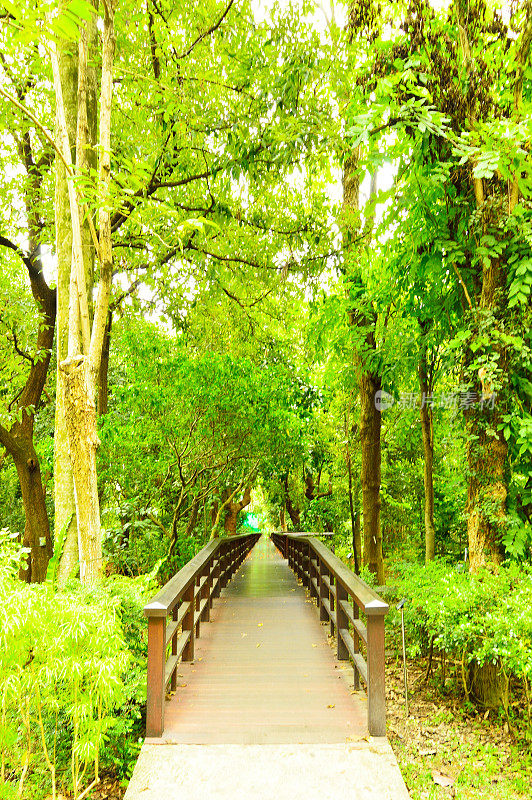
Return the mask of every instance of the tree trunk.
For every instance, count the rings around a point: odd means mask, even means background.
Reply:
[[[351,427],[348,423],[347,412],[344,415],[344,433],[346,441],[346,462],[348,474],[348,488],[351,526],[354,567],[355,574],[359,575],[362,558],[362,550],[360,520],[360,515],[358,507],[358,500],[355,505],[353,493],[352,465],[349,438],[351,431]]]
[[[98,581],[102,570],[102,555],[100,529],[100,513],[97,486],[96,453],[99,442],[97,435],[96,412],[93,396],[93,388],[89,382],[87,363],[81,355],[63,362],[61,366],[66,375],[65,390],[65,403],[70,456],[74,481],[77,523],[79,534],[79,552],[80,578],[86,585],[93,585]]]
[[[361,413],[360,432],[361,460],[361,479],[364,544],[363,563],[374,573],[379,584],[384,584],[384,569],[382,551],[382,533],[380,521],[381,449],[381,413],[376,404],[376,393],[381,390],[381,378],[366,365],[366,351],[376,351],[375,332],[377,317],[371,309],[364,308],[364,286],[355,255],[352,251],[350,255],[354,263],[345,265],[345,273],[349,276],[351,285],[356,288],[360,305],[355,305],[349,310],[348,319],[350,326],[359,328],[363,336],[363,343],[359,344],[353,356],[357,367]],[[345,160],[343,172],[343,210],[344,244],[352,247],[355,234],[360,227],[359,210],[359,181],[358,168],[359,152],[356,148]],[[373,218],[368,217],[365,224],[366,241],[356,247],[370,247]],[[377,189],[375,173],[371,177],[370,202]]]
[[[493,709],[497,709],[501,707],[507,708],[509,697],[509,681],[502,671],[498,663],[494,664],[488,660],[481,666],[474,661],[470,665],[469,673],[470,681],[470,690],[473,700],[479,705],[485,708]]]
[[[22,390],[8,408],[14,407],[20,414],[9,430],[0,424],[0,443],[14,460],[20,484],[25,517],[24,543],[31,551],[27,569],[21,571],[21,579],[38,583],[45,579],[48,562],[53,550],[39,460],[33,444],[35,411],[40,407],[42,394],[47,378],[53,344],[56,315],[56,290],[49,287],[43,274],[41,238],[45,226],[41,214],[43,171],[48,156],[45,152],[37,164],[29,130],[23,128],[16,139],[18,152],[26,173],[21,183],[27,223],[28,254],[3,235],[0,244],[14,251],[22,261],[27,272],[38,316],[35,351],[40,355],[33,359]],[[24,100],[33,80],[29,75],[17,88],[17,94],[20,100]]]
[[[110,349],[112,322],[112,311],[109,311],[104,338],[98,384],[98,416],[102,416],[106,414],[108,410],[108,376]]]
[[[238,517],[240,510],[238,504],[230,503],[227,508],[225,513],[224,526],[224,531],[226,535],[231,536],[236,534],[237,523]]]
[[[487,363],[491,362],[493,370],[493,355],[498,359],[496,369],[499,388],[494,411],[484,408],[482,401],[466,411],[469,437],[468,448],[468,482],[467,503],[470,570],[475,572],[487,562],[499,563],[503,556],[502,538],[507,525],[506,506],[510,468],[508,461],[508,446],[501,430],[504,417],[508,410],[505,406],[509,383],[507,347],[502,342],[507,325],[508,279],[508,265],[502,257],[492,256],[482,259],[482,274],[475,276],[481,288],[476,297],[477,306],[474,322],[490,320],[489,330],[499,332],[480,351],[475,352],[476,359],[485,354]],[[471,180],[481,232],[491,234],[497,224],[504,242],[507,235],[506,224],[519,199],[519,175],[514,175],[512,180],[493,180],[488,182],[482,177],[475,177],[472,171]],[[531,16],[527,13],[521,34],[521,43],[518,50],[513,80],[514,98],[512,115],[516,124],[523,115],[523,83],[532,40]],[[475,76],[476,67],[469,38],[471,20],[469,4],[455,3],[458,26],[458,44],[466,75],[463,87],[468,87]],[[474,131],[485,120],[477,118],[483,104],[478,96],[467,89],[464,95],[470,130]],[[491,395],[490,376],[481,369],[472,387],[478,399],[485,402]],[[483,338],[487,333],[484,329],[479,332]]]
[[[283,478],[283,482],[285,506],[291,520],[293,527],[296,531],[299,531],[301,526],[300,515],[300,509],[295,506],[294,505],[291,499],[289,491],[289,474],[287,473]]]
[[[349,485],[349,499],[353,554],[354,562],[354,568],[355,574],[359,575],[362,556],[361,529],[360,524],[360,515],[359,510],[355,508],[353,493],[352,478],[352,467],[349,449],[348,447],[347,456],[348,477]]]
[[[67,526],[62,555],[59,564],[57,578],[58,586],[64,586],[69,577],[77,570],[79,561],[78,542],[73,478],[69,452],[65,403],[65,375],[59,366],[68,356],[68,344],[69,294],[72,251],[72,228],[69,203],[67,178],[64,163],[56,156],[55,163],[56,180],[55,189],[55,209],[57,276],[57,367],[54,445],[54,495],[56,536]],[[59,66],[63,91],[63,101],[70,142],[75,143],[77,123],[78,58],[72,52],[72,43],[59,40]],[[72,146],[72,159],[75,160],[75,150]]]
[[[99,125],[97,198],[98,204],[98,238],[97,244],[100,268],[98,292],[92,325],[90,319],[89,285],[87,281],[86,256],[81,222],[82,210],[74,181],[67,180],[68,200],[72,237],[72,252],[68,301],[68,358],[58,363],[64,375],[64,403],[75,498],[81,580],[90,586],[102,576],[101,534],[96,465],[96,451],[98,443],[95,400],[108,312],[112,275],[112,253],[110,207],[110,184],[112,77],[115,42],[113,4],[103,3],[102,56]],[[70,133],[65,105],[61,72],[55,47],[49,47],[56,100],[57,139],[66,170],[71,177],[82,175],[88,178],[86,152],[89,147],[90,53],[91,30],[95,32],[96,14],[80,29],[77,92],[76,169],[72,166]]]
[[[195,498],[192,503],[191,510],[185,531],[185,535],[188,537],[192,536],[197,523],[199,509],[200,507],[200,500],[197,498]]]
[[[284,504],[280,508],[279,512],[280,526],[281,531],[287,531],[286,520],[286,508]]]
[[[507,477],[507,444],[502,438],[489,436],[485,428],[485,424],[479,424],[475,413],[475,419],[470,421],[469,428],[470,435],[478,437],[468,443],[468,463],[467,522],[470,570],[474,573],[488,562],[499,563],[503,560],[504,552],[502,540],[506,519]]]
[[[432,408],[428,400],[433,390],[433,384],[429,376],[427,360],[427,347],[423,342],[421,350],[418,372],[421,399],[420,410],[424,460],[424,516],[425,538],[425,560],[427,564],[434,559],[435,555],[434,494],[433,475],[434,440]]]
[[[467,522],[470,570],[475,572],[487,562],[500,563],[505,555],[502,540],[507,524],[506,507],[509,468],[507,443],[501,430],[505,413],[504,400],[508,384],[507,354],[504,347],[497,340],[492,347],[498,354],[499,379],[502,390],[497,397],[491,395],[490,379],[480,371],[474,388],[475,398],[478,402],[466,411],[469,433],[467,453],[468,463]],[[507,282],[506,268],[497,261],[492,261],[488,266],[484,266],[480,308],[495,318],[505,313],[500,305]]]
[[[382,534],[380,521],[381,451],[381,413],[376,404],[376,394],[381,388],[381,377],[364,370],[360,377],[360,394],[361,416],[360,432],[361,450],[361,478],[364,544],[364,563],[376,577],[378,584],[384,584],[384,572],[382,552]]]
[[[242,500],[238,502],[229,501],[225,507],[224,528],[226,535],[230,536],[236,534],[239,513],[251,503],[251,486],[246,486]]]
[[[25,514],[25,528],[23,538],[24,546],[30,549],[27,569],[21,570],[20,577],[27,582],[42,582],[46,579],[47,566],[53,552],[53,548],[39,462],[32,441],[17,437],[16,448],[11,452],[16,468],[21,490]]]

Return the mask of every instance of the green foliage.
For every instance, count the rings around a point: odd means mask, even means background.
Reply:
[[[473,575],[464,570],[437,560],[426,566],[409,563],[396,564],[394,580],[398,598],[406,595],[409,599],[405,609],[409,654],[414,657],[427,653],[429,642],[433,639],[434,647],[447,653],[457,664],[457,678],[468,693],[468,668],[473,662],[479,665],[490,663],[498,666],[511,680],[515,688],[524,687],[528,692],[532,674],[532,572],[512,561],[495,572],[485,570]],[[397,625],[397,617],[392,617],[393,623]]]
[[[145,698],[146,636],[142,608],[154,588],[153,575],[138,579],[112,578],[99,589],[88,590],[73,581],[66,590],[56,593],[50,583],[28,586],[14,578],[21,554],[15,543],[3,537],[0,550],[0,694],[2,719],[0,745],[1,772],[9,777],[3,792],[11,791],[18,780],[24,785],[27,764],[28,784],[46,786],[57,784],[73,789],[75,798],[91,778],[88,771],[92,766],[98,774],[99,763],[112,763],[121,775],[128,776],[137,753]]]

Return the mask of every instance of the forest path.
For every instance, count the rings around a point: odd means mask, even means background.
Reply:
[[[402,800],[408,798],[395,758],[387,740],[368,737],[366,703],[363,693],[353,693],[348,682],[353,670],[336,659],[326,637],[327,627],[319,622],[316,610],[285,561],[268,538],[261,538],[213,607],[210,624],[204,626],[201,639],[197,640],[195,662],[180,664],[177,693],[166,703],[164,735],[159,739],[146,739],[126,795],[126,800],[161,800],[208,798],[257,799],[338,798],[343,793],[353,800]]]

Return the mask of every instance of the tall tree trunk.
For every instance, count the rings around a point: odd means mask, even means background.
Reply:
[[[494,410],[482,408],[483,402],[465,411],[469,434],[468,451],[468,484],[467,501],[469,554],[471,571],[476,571],[487,562],[499,563],[503,555],[502,537],[507,525],[506,508],[509,469],[507,444],[502,431],[509,380],[506,348],[502,343],[503,336],[493,336],[485,350],[488,362],[496,354],[499,389]],[[482,259],[482,274],[479,281],[481,288],[473,323],[490,318],[490,330],[503,332],[506,328],[508,289],[508,265],[498,256]],[[495,221],[505,236],[506,217],[512,213],[519,199],[518,174],[511,180],[486,182],[472,173],[471,179],[481,230],[493,232]],[[523,115],[523,84],[532,41],[532,17],[527,13],[523,24],[513,77],[514,98],[512,115],[516,123]],[[470,43],[471,3],[454,1],[454,9],[458,24],[458,45],[467,79],[463,86],[468,86],[475,78],[476,67]],[[478,113],[482,107],[481,98],[468,91],[464,94],[470,129],[474,131],[479,124]],[[480,371],[472,387],[479,398],[485,401],[491,395],[490,376]]]
[[[59,365],[68,357],[69,313],[69,298],[72,256],[72,222],[69,203],[68,182],[65,166],[61,158],[56,157],[55,164],[56,177],[55,188],[55,213],[58,299],[57,304],[57,358],[56,405],[54,443],[54,495],[56,536],[67,526],[62,555],[59,563],[57,580],[59,586],[63,586],[71,575],[77,570],[79,561],[78,534],[76,518],[73,477],[69,450],[65,401],[65,375]],[[74,163],[76,159],[75,147],[78,110],[78,54],[73,42],[58,40],[58,60],[65,118],[71,149],[71,159]],[[92,284],[91,252],[86,244],[87,231],[84,237],[84,251],[87,276]],[[86,114],[88,119],[96,118],[96,107]]]
[[[41,256],[41,231],[43,227],[38,210],[38,199],[42,182],[42,176],[34,161],[30,137],[25,135],[20,151],[28,176],[24,189],[24,198],[28,223],[29,255],[25,254],[16,244],[2,236],[1,244],[15,251],[27,269],[33,298],[39,315],[36,350],[41,356],[33,360],[23,388],[16,401],[16,407],[21,415],[8,430],[0,424],[0,443],[14,460],[20,484],[25,516],[24,544],[31,550],[28,569],[21,572],[21,577],[29,582],[39,582],[45,580],[47,565],[53,550],[39,460],[33,444],[34,426],[34,413],[39,407],[48,372],[53,344],[56,314],[56,291],[48,286],[44,277]]]
[[[25,511],[25,527],[22,544],[30,550],[27,569],[21,570],[20,577],[27,582],[43,582],[46,577],[48,563],[53,553],[53,547],[39,461],[35,449],[31,440],[18,438],[16,450],[12,453],[21,489],[23,503]]]
[[[360,427],[362,509],[363,517],[364,549],[363,557],[364,564],[374,573],[379,584],[384,583],[384,570],[382,550],[382,533],[380,520],[381,452],[381,413],[376,401],[377,394],[381,389],[381,377],[367,366],[367,354],[376,351],[375,331],[377,320],[373,310],[354,306],[349,312],[349,324],[360,329],[364,343],[358,345],[353,357],[357,367],[361,418]],[[351,251],[347,257],[351,262],[344,268],[351,284],[355,287],[363,305],[364,288],[353,240],[360,226],[359,213],[359,186],[358,165],[359,153],[357,148],[344,162],[343,181],[344,242]],[[355,246],[360,249],[369,246],[373,224],[371,216],[365,222],[366,242]],[[370,202],[376,191],[376,173],[371,179]]]
[[[98,384],[98,416],[102,416],[106,414],[108,410],[108,376],[112,322],[112,311],[109,311],[104,338]]]
[[[502,539],[506,523],[506,509],[508,474],[508,450],[506,441],[499,435],[494,437],[487,432],[487,420],[475,409],[470,415],[468,428],[471,439],[468,443],[467,455],[468,461],[467,521],[470,570],[475,572],[488,562],[499,563],[503,560],[504,554]],[[496,428],[496,423],[490,418],[491,427]]]
[[[229,501],[225,507],[224,528],[226,535],[230,536],[236,534],[239,513],[251,503],[251,486],[249,485],[245,487],[242,499],[238,502]]]
[[[347,421],[347,415],[344,415],[344,423],[346,442],[346,460],[348,475],[348,488],[351,526],[354,567],[355,574],[360,575],[360,566],[362,558],[362,550],[360,520],[360,514],[358,508],[355,508],[355,503],[353,493],[353,485],[352,470],[351,453],[349,443],[350,426]]]
[[[70,274],[68,316],[68,357],[59,364],[64,377],[64,397],[70,458],[73,476],[78,536],[80,575],[83,583],[95,584],[102,576],[101,531],[96,466],[96,451],[98,443],[95,400],[108,312],[112,275],[112,251],[109,195],[110,184],[112,76],[115,41],[113,4],[108,0],[103,0],[102,60],[98,155],[98,242],[95,231],[90,231],[98,251],[100,273],[97,300],[92,326],[90,321],[89,298],[81,221],[81,208],[73,179],[67,182],[72,238],[72,256]],[[78,173],[85,168],[84,154],[88,146],[89,51],[90,32],[95,22],[94,17],[80,33],[78,59],[76,152]],[[72,178],[76,174],[71,157],[71,141],[64,102],[61,75],[56,51],[52,44],[50,52],[56,102],[57,138],[66,170]]]
[[[296,531],[299,531],[301,526],[300,515],[300,509],[294,505],[290,496],[289,487],[289,475],[287,472],[283,477],[282,482],[284,493],[284,499],[286,510],[288,513],[293,526]]]
[[[45,495],[39,461],[33,442],[33,418],[23,413],[23,423],[16,423],[9,431],[0,425],[0,441],[14,461],[21,490],[25,519],[25,526],[22,543],[30,550],[27,569],[21,569],[20,577],[27,582],[43,582],[46,576],[47,566],[53,552],[53,547],[50,530],[48,514],[45,501]]]
[[[428,563],[434,559],[435,555],[434,493],[433,476],[434,441],[433,424],[433,414],[429,399],[433,391],[433,382],[429,374],[426,343],[422,342],[418,371],[421,401],[420,406],[420,414],[424,460],[424,516],[425,538],[425,562]]]
[[[227,508],[225,513],[224,524],[224,531],[226,535],[231,536],[236,534],[238,516],[240,510],[237,504],[229,504]]]
[[[381,413],[376,404],[376,394],[381,388],[380,376],[364,371],[360,376],[359,383],[361,415],[360,431],[361,453],[361,479],[364,543],[364,563],[376,577],[378,584],[384,584],[384,573],[382,549],[382,533],[380,521],[381,502],[380,497],[381,475]]]

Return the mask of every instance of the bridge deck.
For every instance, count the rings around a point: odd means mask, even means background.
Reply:
[[[211,611],[211,624],[202,626],[202,636],[196,643],[196,660],[180,665],[177,693],[166,703],[164,736],[160,739],[147,739],[126,795],[127,800],[170,800],[174,798],[261,798],[338,797],[346,789],[350,798],[402,800],[408,797],[389,743],[367,737],[365,697],[360,693],[353,694],[347,682],[352,670],[337,662],[326,638],[327,628],[319,623],[316,609],[269,539],[261,538]],[[352,784],[355,778],[361,794],[356,793]]]
[[[348,737],[366,735],[366,705],[364,695],[353,696],[326,639],[327,628],[319,623],[315,606],[307,600],[304,589],[298,584],[291,570],[269,539],[262,537],[213,608],[211,624],[204,627],[197,644],[195,663],[181,665],[178,691],[166,707],[164,740],[178,743],[201,744],[239,744],[345,742]]]

